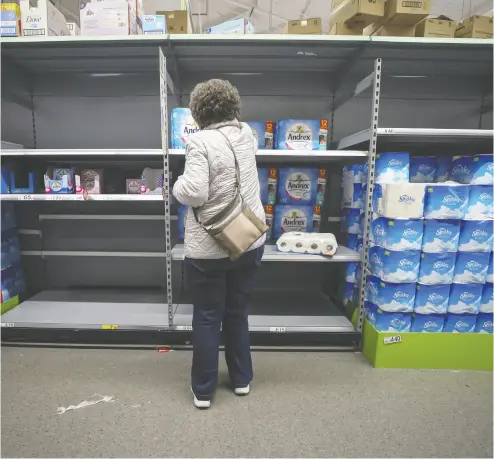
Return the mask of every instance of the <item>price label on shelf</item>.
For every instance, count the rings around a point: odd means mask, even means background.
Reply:
[[[29,194],[24,194],[26,195],[22,195],[22,199],[25,200],[32,200],[34,199],[33,195]]]
[[[402,336],[400,335],[394,335],[396,336],[386,337],[384,339],[384,344],[391,344],[398,343],[402,342]]]
[[[192,331],[192,326],[176,326],[176,330],[179,331]]]
[[[54,201],[62,201],[63,199],[62,195],[47,195],[47,200]]]
[[[284,332],[286,331],[286,327],[270,327],[270,332]]]
[[[384,134],[386,134],[390,135],[395,134],[395,129],[393,128],[385,128],[384,130]]]
[[[103,324],[101,327],[102,329],[107,330],[114,330],[118,329],[118,325],[114,324]]]
[[[14,327],[14,323],[2,322],[1,325],[2,328],[10,328]]]

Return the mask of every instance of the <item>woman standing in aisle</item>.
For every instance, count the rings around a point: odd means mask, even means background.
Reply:
[[[261,237],[238,260],[230,261],[228,254],[199,223],[217,215],[228,206],[236,192],[236,161],[238,165],[240,193],[244,203],[264,223],[265,217],[261,201],[256,162],[257,140],[249,126],[238,121],[240,113],[240,99],[237,89],[226,80],[213,79],[196,85],[190,96],[191,113],[201,130],[186,139],[186,157],[184,173],[177,180],[173,188],[173,194],[180,203],[189,206],[185,226],[185,269],[186,285],[193,302],[193,340],[192,387],[195,406],[199,408],[209,408],[218,383],[218,363],[221,327],[223,331],[226,362],[235,394],[248,395],[253,377],[247,307],[248,299],[253,286],[253,278],[259,267],[264,249],[265,236]]]

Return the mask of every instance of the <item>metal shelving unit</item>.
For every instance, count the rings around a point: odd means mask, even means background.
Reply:
[[[482,149],[492,146],[492,131],[481,129],[404,129],[378,126],[384,86],[392,96],[421,94],[426,99],[438,92],[446,98],[485,98],[492,83],[492,40],[442,40],[411,38],[262,35],[242,36],[170,35],[166,37],[30,37],[2,40],[2,100],[28,112],[32,134],[24,150],[3,150],[2,156],[14,161],[65,162],[130,165],[146,163],[161,164],[165,171],[164,195],[88,195],[87,200],[81,195],[0,195],[1,201],[21,201],[23,253],[29,279],[35,279],[33,295],[2,317],[3,341],[63,342],[123,344],[184,344],[190,342],[192,309],[183,285],[183,246],[177,243],[174,204],[170,198],[169,170],[184,162],[185,151],[168,148],[168,107],[187,105],[186,98],[197,81],[219,76],[231,79],[245,98],[261,105],[265,98],[291,100],[294,93],[307,104],[318,103],[319,117],[331,118],[331,137],[335,151],[258,151],[259,163],[291,164],[296,163],[323,164],[331,173],[328,204],[334,216],[339,170],[344,163],[367,160],[371,177],[377,152],[381,147],[406,145],[448,148],[452,145]],[[360,340],[363,294],[361,287],[358,324],[354,327],[331,296],[343,262],[361,262],[365,274],[372,183],[369,184],[367,201],[363,257],[342,246],[331,260],[322,256],[284,254],[267,245],[258,284],[251,302],[250,328],[253,344],[354,346]],[[132,96],[138,102],[147,98],[152,101],[151,115],[155,127],[159,108],[161,135],[146,144],[122,142],[109,145],[110,134],[103,132],[83,140],[70,139],[61,147],[40,133],[49,126],[41,102],[55,104],[56,98],[74,98],[74,105],[81,100],[119,101]],[[365,131],[349,136],[338,136],[338,110],[345,110],[356,100],[365,103]],[[338,217],[329,217],[325,220],[332,232],[338,232]],[[287,105],[276,107],[278,118],[284,117]],[[18,128],[9,124],[2,132],[7,136]],[[346,123],[356,125],[351,117]]]

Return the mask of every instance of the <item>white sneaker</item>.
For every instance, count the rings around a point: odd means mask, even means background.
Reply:
[[[209,400],[198,400],[195,395],[191,388],[194,398],[194,404],[197,408],[202,409],[206,409],[210,408],[211,404],[211,401]]]
[[[248,386],[234,388],[234,393],[238,396],[243,396],[249,394],[250,390],[250,385],[246,385]]]

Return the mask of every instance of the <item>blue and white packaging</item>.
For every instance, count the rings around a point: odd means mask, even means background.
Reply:
[[[489,264],[490,253],[484,252],[457,252],[456,263],[453,282],[461,284],[477,283],[481,284],[485,283]]]
[[[448,313],[446,316],[443,332],[458,333],[473,333],[475,329],[477,318],[477,314],[458,314]]]
[[[414,307],[416,288],[416,283],[404,283],[398,284],[386,282],[375,276],[369,275],[367,276],[366,289],[366,299],[377,305],[382,310],[388,312],[412,312]]]
[[[324,197],[326,185],[326,170],[314,168],[280,168],[278,175],[278,203],[282,204],[303,205],[322,205],[324,201]]]
[[[450,289],[450,285],[431,285],[417,284],[416,289],[414,312],[421,314],[446,314],[449,301]]]
[[[353,301],[353,295],[355,286],[354,283],[349,282],[345,282],[344,290],[343,295],[343,303],[345,306],[352,301]]]
[[[356,269],[356,268],[358,264],[357,262],[350,262],[346,264],[345,277],[345,281],[348,283],[355,283],[356,279],[355,277]]]
[[[274,121],[268,121],[266,122],[262,121],[255,121],[251,122],[246,122],[257,136],[258,140],[258,149],[273,149],[274,143]]]
[[[392,312],[385,312],[372,303],[366,302],[367,320],[375,327],[377,331],[386,332],[409,332],[411,328],[412,313]]]
[[[184,239],[185,233],[185,221],[187,216],[188,210],[188,206],[184,205],[179,205],[178,210],[178,239],[181,241],[185,240]]]
[[[360,209],[353,209],[347,208],[349,209],[343,209],[341,213],[341,222],[342,232],[349,234],[353,234],[356,235],[360,234],[360,224],[361,214]]]
[[[460,235],[461,220],[446,220],[426,219],[424,222],[424,231],[422,249],[423,252],[435,253],[450,252],[457,252]]]
[[[142,19],[143,35],[167,34],[166,17],[163,15],[143,15]]]
[[[376,155],[375,168],[375,183],[386,183],[409,182],[410,174],[410,152],[388,152],[386,153],[379,153]]]
[[[494,283],[494,274],[493,257],[493,253],[491,252],[488,268],[488,270],[486,278],[486,282],[493,283]]]
[[[278,177],[278,170],[275,168],[258,168],[258,175],[260,187],[260,193],[261,201],[263,205],[269,204],[270,205],[274,205],[276,202],[277,185]]]
[[[341,208],[361,208],[362,206],[361,196],[362,192],[362,183],[346,183],[342,190],[342,199]]]
[[[410,157],[410,183],[431,183],[435,181],[437,166],[437,162],[436,157]]]
[[[452,157],[448,156],[437,157],[437,163],[436,174],[434,182],[439,183],[445,182],[450,180],[450,173],[452,166]]]
[[[467,220],[476,220],[493,219],[494,215],[493,194],[493,189],[492,185],[471,185],[470,189],[468,205],[464,218]]]
[[[448,284],[452,283],[455,269],[456,253],[451,253],[447,252],[441,253],[429,253],[423,252],[421,255],[420,267],[418,281],[419,283],[429,285]]]
[[[430,185],[426,186],[424,213],[425,219],[463,219],[467,210],[469,195],[469,187],[465,185],[461,185],[450,182],[445,182],[447,183]]]
[[[463,184],[470,184],[471,180],[473,176],[473,156],[454,156],[452,162],[450,174],[450,179],[455,182]]]
[[[409,220],[389,219],[385,217],[379,217],[372,220],[370,230],[370,241],[377,245],[388,249],[397,251],[406,250],[421,250],[423,234],[423,220]]]
[[[416,332],[435,333],[442,332],[444,327],[445,319],[444,315],[432,314],[418,314],[414,313],[412,317],[411,332]]]
[[[185,149],[185,139],[190,135],[200,130],[197,124],[192,117],[190,109],[186,108],[176,108],[171,111],[171,147],[174,149]]]
[[[391,251],[378,246],[369,247],[369,267],[370,273],[387,282],[399,283],[412,282],[417,282],[420,262],[420,251]]]
[[[313,230],[314,206],[309,206],[276,205],[274,210],[273,237],[276,241],[283,233],[296,231],[301,232],[312,232]]]
[[[388,184],[376,184],[374,188],[374,192],[372,197],[373,211],[378,214],[387,218],[408,219],[415,219],[423,217],[425,188],[424,184],[396,183]]]
[[[477,314],[480,308],[483,285],[481,284],[465,284],[453,283],[451,286],[448,308],[448,313],[459,314]]]
[[[476,323],[475,330],[476,333],[480,333],[493,334],[493,321],[494,317],[492,313],[479,313],[477,317]]]
[[[342,173],[342,187],[345,182],[358,183],[365,183],[366,177],[364,181],[363,170],[363,164],[354,164],[352,165],[344,166]]]
[[[275,149],[280,150],[327,150],[328,120],[324,119],[318,120],[308,120],[285,119],[277,121],[275,128]]]
[[[479,310],[482,313],[494,313],[494,292],[492,283],[484,283],[482,291],[481,302]]]
[[[493,157],[491,153],[490,155],[462,156],[454,157],[451,172],[451,180],[455,181],[459,183],[477,185],[491,185],[494,183],[493,170]]]
[[[459,251],[468,252],[492,252],[494,243],[493,228],[493,220],[485,220],[483,221],[462,221],[458,249]]]
[[[357,251],[358,241],[358,235],[354,234],[347,234],[346,237],[346,247],[350,249],[350,250]]]
[[[255,30],[254,26],[251,21],[247,18],[242,17],[230,20],[224,22],[206,29],[205,32],[207,34],[241,34],[239,35],[248,34],[254,34]]]

